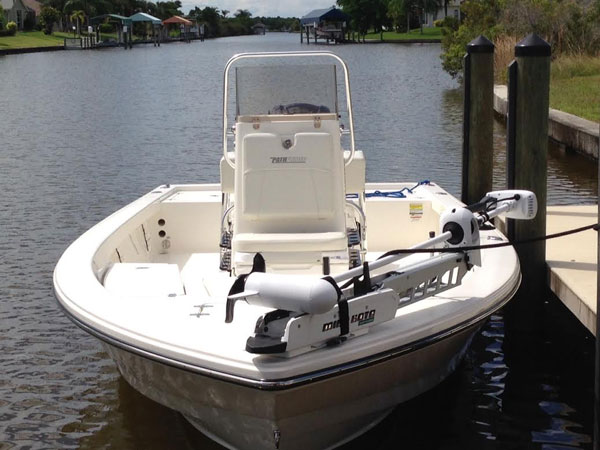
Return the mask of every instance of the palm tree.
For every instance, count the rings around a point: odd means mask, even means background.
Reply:
[[[85,19],[85,14],[83,10],[75,10],[70,16],[70,20],[72,21],[76,21],[77,28],[77,32],[80,36],[80,20],[82,24]]]

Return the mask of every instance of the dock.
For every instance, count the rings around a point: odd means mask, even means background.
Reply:
[[[597,248],[597,232],[592,229],[582,232],[546,241],[546,255],[547,277],[549,287],[556,296],[592,334],[596,336]],[[597,205],[570,205],[568,206],[547,206],[546,234],[552,234],[590,225],[598,222]],[[504,218],[496,220],[496,224],[502,232],[506,233]]]
[[[597,249],[597,231],[589,230],[583,232],[547,241],[546,250],[546,259],[548,271],[548,282],[552,291],[591,333],[596,335]],[[577,206],[549,206],[547,210],[547,234],[555,233],[596,223],[598,219],[598,209],[596,205],[579,205]]]

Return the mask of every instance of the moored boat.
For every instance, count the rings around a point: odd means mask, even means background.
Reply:
[[[91,228],[67,249],[54,270],[55,296],[71,320],[102,341],[127,382],[146,396],[181,413],[200,430],[230,449],[321,449],[337,447],[374,426],[397,405],[435,386],[456,368],[479,326],[513,296],[520,282],[519,263],[513,247],[480,248],[480,244],[495,244],[508,242],[488,221],[499,214],[521,220],[536,216],[535,195],[525,191],[491,191],[480,203],[466,207],[434,182],[366,183],[364,153],[355,148],[352,106],[347,66],[338,56],[325,52],[238,54],[226,66],[224,76],[223,147],[220,184],[162,185]],[[346,111],[338,107],[338,73],[342,71]],[[235,75],[234,125],[230,128],[230,89]],[[345,113],[348,128],[341,126],[341,113]]]

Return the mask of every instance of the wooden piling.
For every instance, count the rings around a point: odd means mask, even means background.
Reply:
[[[493,121],[494,49],[494,44],[483,36],[479,36],[467,45],[467,53],[464,58],[464,102],[463,135],[462,197],[462,201],[467,204],[472,204],[479,200],[488,192],[492,190],[493,167]]]
[[[538,211],[535,219],[524,221],[515,221],[508,219],[512,223],[509,228],[509,239],[517,241],[546,234],[546,224],[548,125],[550,66],[551,47],[548,43],[535,34],[531,34],[515,45],[515,62],[511,65],[513,74],[509,82],[509,103],[513,102],[513,118],[509,117],[507,147],[507,176],[509,189],[526,189],[534,192],[538,200]],[[541,241],[518,248],[523,278],[523,289],[525,301],[533,301],[546,281],[545,254],[545,242]],[[523,320],[536,320],[532,316]]]
[[[594,444],[594,450],[600,450],[600,230],[598,231],[597,250],[596,279],[597,279],[596,306],[596,324],[595,347],[595,361],[594,396]],[[597,220],[600,221],[600,137],[598,143],[598,186],[597,201],[598,205],[597,214]]]

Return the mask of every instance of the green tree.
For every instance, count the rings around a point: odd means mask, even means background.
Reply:
[[[180,16],[184,14],[180,10],[182,4],[180,0],[174,0],[176,1],[156,2],[156,17],[163,19],[163,20],[176,15]]]
[[[443,54],[441,55],[443,68],[455,78],[462,72],[463,58],[466,51],[466,45],[472,40],[480,35],[484,35],[489,39],[494,40],[502,31],[502,27],[499,23],[503,11],[502,6],[503,0],[467,0],[461,6],[461,14],[463,21],[456,31],[452,31],[447,29],[443,30],[442,44]]]
[[[411,7],[410,0],[389,0],[387,12],[388,16],[392,21],[394,27],[397,32],[406,31],[408,32],[410,27],[409,28],[410,13]]]
[[[52,33],[53,25],[60,20],[60,14],[58,10],[50,6],[45,6],[41,8],[39,22],[42,27],[45,34],[49,35]]]
[[[4,11],[1,5],[0,6],[0,30],[4,28],[5,20]]]
[[[344,12],[348,14],[351,18],[350,23],[350,28],[359,33],[359,40],[361,35],[364,42],[364,37],[372,27],[376,32],[381,32],[388,19],[387,14],[387,4],[385,0],[337,0],[337,4],[341,6]]]
[[[206,7],[202,9],[195,7],[194,10],[190,11],[190,16],[200,24],[205,24],[206,28],[207,28],[206,33],[209,36],[221,36],[221,16],[218,8],[214,7]]]
[[[74,10],[69,17],[71,21],[72,22],[76,22],[76,26],[77,34],[81,36],[80,29],[80,24],[81,22],[82,24],[85,19],[85,14],[83,10]]]

